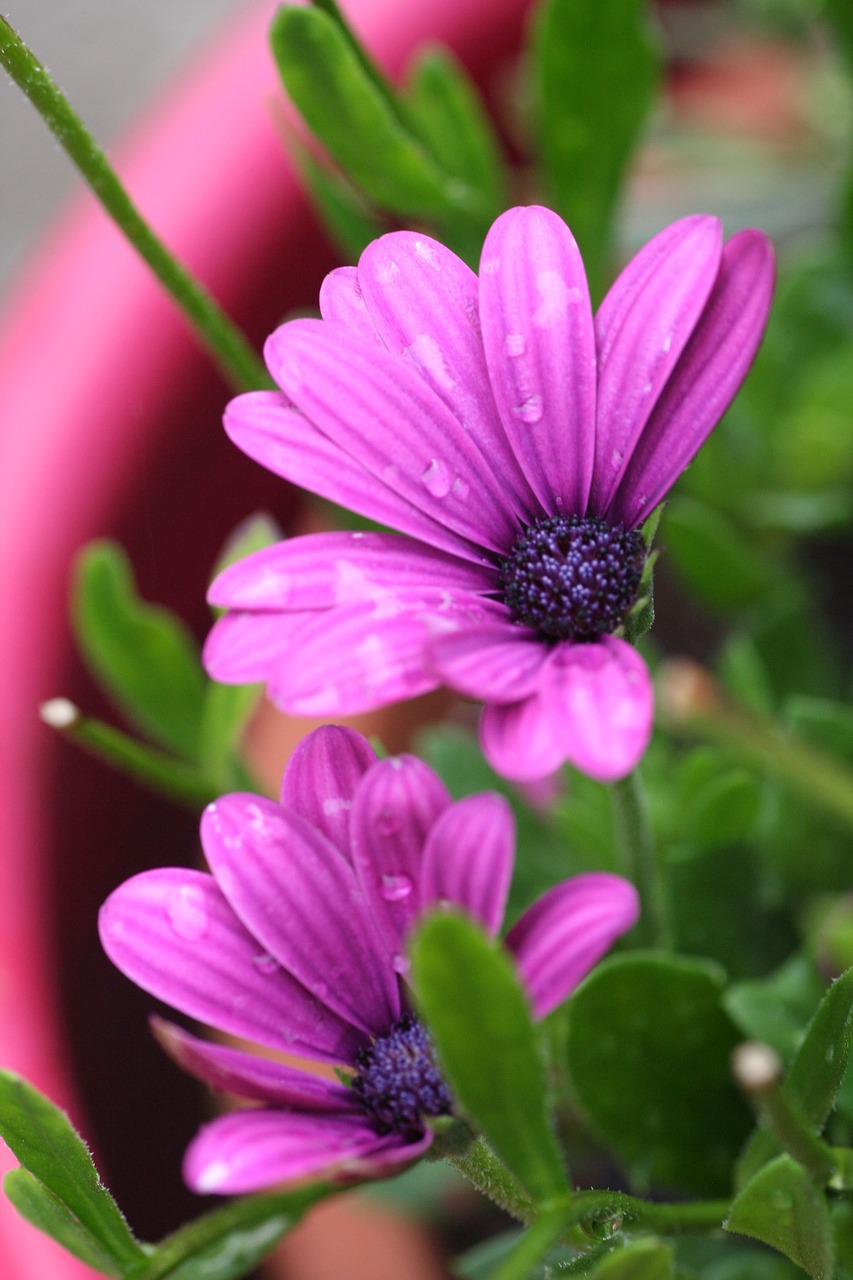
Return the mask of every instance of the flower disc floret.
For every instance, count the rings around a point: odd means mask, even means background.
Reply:
[[[390,1031],[359,1051],[356,1061],[359,1070],[351,1083],[380,1134],[393,1132],[406,1136],[419,1135],[423,1130],[423,1118],[451,1114],[452,1098],[436,1064],[431,1037],[421,1022],[408,1013]]]
[[[590,641],[615,632],[636,600],[645,561],[645,543],[639,530],[627,530],[596,517],[558,516],[540,519],[521,532],[510,555],[503,560],[500,569],[501,596],[517,621],[531,627],[546,640]]]

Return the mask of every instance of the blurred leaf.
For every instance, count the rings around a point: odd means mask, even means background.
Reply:
[[[781,1252],[804,1269],[815,1280],[834,1280],[834,1251],[832,1231],[826,1200],[806,1171],[784,1154],[764,1167],[736,1197],[725,1225],[727,1230],[760,1240]]]
[[[718,1195],[728,1190],[731,1163],[751,1126],[751,1116],[730,1079],[729,1056],[738,1037],[719,1003],[725,975],[712,963],[665,955],[632,953],[603,961],[576,991],[570,1006],[568,1062],[578,1101],[590,1120],[629,1168],[636,1186],[660,1185],[703,1194]]]
[[[447,176],[411,132],[379,88],[338,23],[326,13],[313,8],[288,5],[279,9],[269,30],[272,50],[287,92],[307,124],[343,170],[347,177],[381,208],[407,218],[442,218],[454,213],[460,218],[482,212],[479,199],[470,186]]]
[[[8,1198],[20,1215],[44,1234],[54,1239],[68,1252],[79,1258],[99,1273],[110,1276],[122,1275],[121,1264],[102,1247],[98,1241],[69,1210],[67,1206],[26,1169],[18,1168],[10,1171],[3,1180],[3,1188]]]
[[[773,690],[761,657],[752,638],[741,632],[730,635],[725,641],[716,665],[721,680],[736,700],[762,717],[771,716],[775,709]]]
[[[760,786],[754,777],[745,770],[731,764],[726,752],[713,747],[703,747],[691,751],[684,761],[673,788],[675,803],[671,820],[671,838],[680,838],[687,846],[709,848],[747,839],[754,834],[759,813],[761,800]]]
[[[672,499],[668,505],[664,519],[663,539],[669,556],[691,589],[704,601],[713,607],[727,611],[736,611],[746,608],[772,589],[778,579],[779,569],[761,555],[747,533],[740,531],[719,511],[699,500],[681,495]]]
[[[63,1244],[73,1234],[76,1242],[93,1241],[114,1262],[117,1275],[144,1256],[115,1202],[101,1182],[87,1148],[62,1111],[20,1077],[0,1070],[0,1134],[21,1164],[59,1203],[52,1215],[47,1196],[38,1197],[28,1179],[12,1179],[12,1193],[27,1207],[39,1212],[43,1225],[51,1224],[64,1234],[55,1237]]]
[[[72,607],[76,638],[87,663],[133,725],[186,760],[196,759],[206,683],[195,642],[181,621],[164,608],[147,604],[137,596],[130,562],[120,546],[106,541],[90,543],[80,554],[76,563]]]
[[[457,1104],[482,1132],[509,1169],[535,1201],[543,1202],[566,1195],[569,1186],[547,1112],[545,1072],[529,1007],[509,957],[466,918],[441,912],[427,918],[417,931],[411,947],[413,982],[419,1004],[435,1041],[438,1057]]]
[[[678,1266],[677,1271],[678,1280],[802,1280],[802,1272],[786,1258],[759,1245],[748,1243],[746,1239],[730,1238],[704,1239],[683,1237],[676,1242]]]
[[[655,1239],[644,1239],[618,1248],[588,1273],[593,1280],[671,1280],[674,1276],[673,1250],[670,1245]]]
[[[315,207],[327,232],[337,247],[344,262],[355,264],[366,247],[387,228],[375,217],[355,190],[345,179],[314,160],[307,151],[303,150],[298,155],[299,169],[308,187]]]
[[[795,954],[774,972],[765,977],[732,984],[723,995],[723,1006],[746,1038],[761,1041],[773,1047],[785,1063],[791,1060],[802,1041],[804,1032],[825,993],[825,985],[806,958]]]
[[[242,735],[262,693],[262,685],[222,685],[212,681],[207,686],[204,704],[201,738],[200,764],[226,789],[235,786],[241,787],[250,780],[235,762]]]
[[[659,54],[650,26],[650,12],[646,0],[596,0],[595,4],[566,0],[545,0],[536,13],[531,42],[531,73],[536,104],[536,135],[551,203],[572,228],[582,251],[594,299],[600,295],[606,269],[615,209],[625,172],[651,104],[658,76]]]

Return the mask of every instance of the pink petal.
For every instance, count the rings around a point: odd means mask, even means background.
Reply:
[[[367,770],[376,763],[376,754],[365,738],[354,730],[339,726],[322,726],[305,737],[296,747],[287,765],[282,782],[281,801],[283,806],[297,813],[329,839],[348,859],[350,812],[354,791]]]
[[[469,697],[487,702],[506,703],[528,697],[537,688],[541,670],[551,650],[526,627],[520,627],[508,621],[497,621],[493,624],[468,627],[437,636],[431,641],[430,652],[433,666],[448,686]]]
[[[653,687],[644,661],[630,645],[611,636],[594,643],[558,645],[544,667],[538,692],[515,704],[486,707],[481,723],[481,743],[487,759],[499,773],[521,782],[547,775],[565,760],[598,781],[612,781],[632,771],[645,751],[651,732],[653,713]]]
[[[357,269],[351,266],[343,266],[332,271],[325,278],[321,286],[319,298],[320,311],[324,320],[341,325],[369,340],[381,343],[381,339],[368,313],[359,283]]]
[[[207,595],[211,605],[243,610],[313,610],[367,599],[377,601],[382,594],[416,586],[477,592],[491,589],[497,572],[490,566],[481,568],[400,535],[368,532],[324,532],[294,538],[262,549],[225,569],[215,580]]]
[[[589,873],[558,884],[544,895],[520,918],[507,935],[506,946],[515,954],[521,979],[531,1000],[535,1017],[540,1020],[562,1003],[620,935],[633,927],[639,917],[639,898],[633,886],[618,876],[602,873]]]
[[[264,354],[274,378],[296,405],[341,452],[439,526],[472,544],[498,552],[510,545],[517,528],[500,474],[493,468],[484,467],[480,453],[466,431],[408,361],[388,353],[343,328],[324,321],[305,319],[282,325],[267,341]]]
[[[154,1017],[151,1021],[152,1029],[161,1047],[184,1070],[214,1089],[240,1098],[312,1113],[359,1113],[352,1089],[269,1058],[197,1038],[173,1023]]]
[[[666,385],[639,440],[610,509],[610,517],[629,526],[640,524],[655,508],[690,461],[733,399],[755,356],[768,316],[774,281],[773,249],[764,234],[748,229],[736,235],[725,245],[717,281],[691,338]]]
[[[366,1034],[383,1034],[400,1015],[398,988],[393,970],[382,962],[359,886],[350,864],[326,838],[296,814],[262,797],[238,794],[223,797],[205,810],[201,830],[203,848],[216,880],[236,914],[267,951],[323,1004]]]
[[[480,563],[484,560],[482,549],[465,543],[429,515],[401,497],[395,486],[393,473],[380,479],[372,475],[325,436],[280,393],[259,391],[237,396],[226,408],[224,423],[227,434],[242,451],[268,469],[297,485],[363,516],[389,526],[420,540]]]
[[[357,873],[387,956],[398,973],[404,970],[403,948],[404,938],[420,908],[421,898],[420,876],[424,845],[431,827],[450,804],[450,797],[443,784],[427,765],[410,754],[382,760],[365,775],[355,793],[351,815],[351,850]]]
[[[480,466],[500,473],[512,510],[528,523],[539,510],[503,430],[491,392],[478,316],[478,282],[475,273],[451,251],[425,235],[403,231],[383,236],[367,247],[359,262],[358,278],[367,309],[385,345],[394,353],[406,357],[463,426],[480,453]]]
[[[269,612],[230,612],[215,622],[205,641],[202,654],[203,667],[213,679],[225,684],[248,684],[265,681],[281,661],[283,653],[287,652],[290,635],[304,625],[305,615],[289,615],[279,611]]]
[[[431,1144],[431,1134],[411,1144],[396,1135],[380,1136],[360,1117],[306,1115],[279,1110],[253,1109],[231,1113],[203,1127],[187,1149],[182,1170],[186,1183],[197,1193],[239,1194],[266,1189],[308,1178],[321,1178],[344,1182],[371,1176],[381,1176],[386,1166],[379,1156],[393,1147],[415,1159]]]
[[[548,514],[585,512],[592,478],[595,422],[596,360],[592,314],[584,268],[577,245],[563,221],[549,210],[535,206],[509,210],[498,218],[487,235],[480,264],[480,311],[485,351],[493,393],[510,443],[539,501]]]
[[[113,963],[137,985],[187,1015],[220,1030],[279,1050],[284,1049],[322,1060],[352,1061],[364,1037],[306,990],[296,979],[276,965],[261,943],[243,927],[210,875],[192,870],[165,868],[137,875],[116,889],[100,909],[99,928],[102,946]]]
[[[442,902],[461,907],[482,924],[492,936],[496,936],[503,920],[513,869],[515,846],[515,823],[509,803],[497,793],[484,793],[463,799],[444,811],[429,832],[424,849],[421,877],[422,908]]]
[[[722,251],[722,230],[718,219],[698,214],[675,223],[654,237],[631,261],[612,286],[595,317],[599,360],[595,467],[590,507],[598,514],[606,511],[639,437],[662,390],[697,323],[717,277]]]

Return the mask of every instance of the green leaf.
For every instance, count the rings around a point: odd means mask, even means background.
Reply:
[[[567,1195],[568,1183],[547,1112],[545,1074],[530,1010],[509,957],[465,917],[440,912],[427,918],[418,930],[411,948],[414,987],[456,1103],[482,1132],[509,1169],[535,1201],[542,1203]]]
[[[297,157],[300,171],[308,187],[315,207],[327,232],[336,245],[345,263],[355,264],[365,248],[387,228],[370,210],[356,191],[347,180],[318,162],[304,150],[298,152]]]
[[[689,586],[704,601],[716,608],[734,612],[753,604],[776,584],[778,571],[775,566],[761,555],[748,534],[741,531],[720,512],[697,499],[681,495],[669,502],[664,519],[664,539],[669,556]]]
[[[21,1164],[55,1197],[81,1229],[122,1271],[143,1255],[115,1202],[101,1182],[87,1148],[62,1111],[20,1077],[10,1072],[0,1071],[0,1134]],[[36,1207],[30,1188],[24,1189],[21,1179],[11,1187],[29,1207]],[[46,1222],[51,1217],[43,1196],[40,1208]],[[52,1218],[55,1225],[61,1225],[61,1209]],[[63,1229],[68,1229],[67,1217]]]
[[[26,1169],[18,1168],[10,1171],[3,1180],[4,1192],[19,1214],[44,1234],[56,1240],[64,1249],[104,1275],[121,1276],[120,1264],[99,1243],[59,1199]]]
[[[658,73],[659,55],[649,27],[649,7],[645,0],[596,0],[595,4],[566,0],[548,0],[538,8],[532,35],[532,76],[536,107],[536,133],[551,203],[573,229],[583,254],[594,298],[601,292],[617,200],[625,172],[653,98]]]
[[[673,1249],[670,1245],[655,1239],[645,1239],[616,1249],[589,1273],[591,1280],[671,1280],[674,1275]]]
[[[273,19],[270,32],[272,50],[286,90],[305,121],[351,181],[381,208],[407,218],[441,218],[455,211],[458,217],[479,209],[479,200],[468,185],[448,178],[407,127],[367,70],[341,26],[331,16],[312,7],[283,6]]]
[[[784,1154],[759,1171],[735,1199],[725,1226],[727,1230],[757,1239],[778,1250],[800,1266],[815,1280],[834,1280],[834,1250],[831,1224],[826,1200],[805,1170]]]
[[[791,1098],[802,1117],[819,1133],[824,1127],[844,1078],[853,1034],[853,968],[834,981],[824,996],[790,1065],[782,1089]],[[737,1166],[740,1186],[748,1182],[780,1149],[774,1136],[764,1129],[756,1129]]]
[[[825,993],[825,983],[819,978],[810,962],[804,956],[794,955],[780,968],[766,977],[732,984],[724,994],[723,1004],[732,1019],[746,1038],[761,1041],[775,1049],[784,1062],[791,1060],[802,1041],[804,1031]]]
[[[166,609],[145,603],[137,596],[130,560],[115,542],[92,542],[81,552],[76,563],[72,605],[75,634],[88,665],[132,723],[155,741],[190,761],[196,759],[206,683],[195,642],[181,621]]]
[[[652,953],[632,953],[603,961],[577,990],[570,1006],[567,1062],[577,1098],[586,1115],[630,1169],[637,1186],[662,1185],[702,1194],[718,1194],[727,1192],[732,1162],[751,1125],[751,1116],[730,1079],[729,1058],[738,1037],[719,1003],[725,974],[713,963]]]

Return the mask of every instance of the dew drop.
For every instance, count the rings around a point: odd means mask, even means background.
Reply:
[[[209,921],[207,906],[203,892],[197,885],[187,884],[177,888],[170,893],[165,904],[169,921],[176,934],[188,941],[199,941],[207,932]]]
[[[393,809],[389,807],[384,809],[376,816],[375,824],[376,831],[383,836],[392,836],[397,834],[401,828],[401,819],[398,813]]]
[[[523,355],[526,349],[526,342],[523,334],[519,333],[511,333],[506,335],[504,347],[507,355],[511,357],[517,357]]]
[[[410,962],[405,955],[398,953],[392,957],[392,968],[399,975],[404,976],[410,971]]]
[[[265,975],[270,975],[277,971],[279,967],[278,961],[270,953],[262,953],[252,957],[252,964],[259,972]]]
[[[624,456],[622,451],[617,449],[613,449],[611,457],[611,464],[614,471],[618,470],[622,464]]]
[[[402,901],[409,897],[413,888],[412,880],[407,875],[383,875],[381,882],[381,895],[385,901],[390,902]]]
[[[515,408],[514,412],[522,421],[528,424],[535,424],[541,420],[543,412],[543,401],[541,395],[531,395],[520,405]]]
[[[452,492],[454,496],[463,501],[468,497],[470,490],[468,483],[461,478],[457,476],[454,481],[452,487]]]
[[[448,469],[445,463],[433,457],[429,465],[420,477],[421,482],[432,496],[440,499],[446,497],[451,487],[451,481]]]

